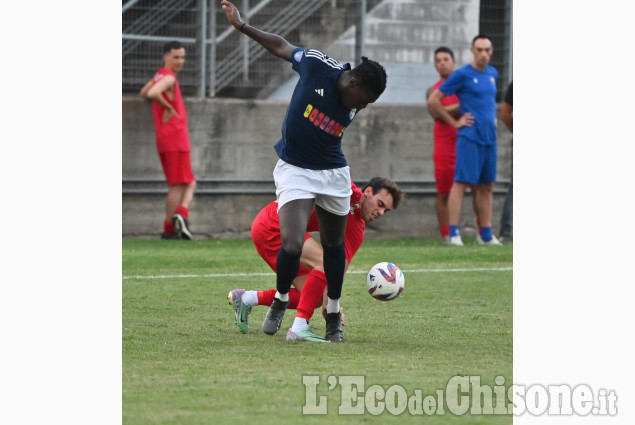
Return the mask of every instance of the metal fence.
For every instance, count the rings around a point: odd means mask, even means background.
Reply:
[[[512,28],[512,0],[480,0],[479,32],[487,35],[491,38],[494,49],[490,64],[498,70],[499,76],[497,83],[497,101],[501,101],[507,88],[513,77],[513,65],[512,61],[513,57]]]
[[[207,96],[228,95],[240,97],[260,97],[289,75],[287,67],[277,58],[269,57],[261,46],[236,31],[228,22],[217,0],[127,0],[122,7],[122,86],[124,93],[136,92],[162,64],[162,46],[166,41],[177,40],[186,45],[187,57],[186,64],[179,77],[180,84],[185,95],[202,97]],[[305,42],[327,44],[340,35],[342,29],[354,25],[356,18],[365,14],[355,13],[362,3],[368,9],[380,1],[337,0],[295,0],[291,1],[269,0],[239,0],[235,2],[244,19],[260,29],[283,36],[293,44],[301,45]]]
[[[361,54],[370,51],[369,57],[381,62],[389,72],[388,88],[380,100],[422,101],[426,89],[438,78],[433,68],[433,50],[441,44],[454,48],[459,64],[471,60],[468,40],[479,31],[479,15],[487,15],[484,10],[493,11],[487,25],[498,25],[496,37],[501,36],[509,47],[500,49],[496,39],[497,68],[506,67],[511,58],[510,0],[243,0],[235,0],[244,20],[260,29],[284,36],[291,44],[322,49],[342,61],[358,62]],[[123,0],[122,5],[122,90],[124,94],[137,93],[162,65],[163,43],[176,39],[186,45],[187,59],[184,68],[178,76],[183,95],[191,97],[220,97],[267,98],[283,83],[296,75],[287,63],[274,57],[252,40],[236,31],[228,22],[218,0]]]

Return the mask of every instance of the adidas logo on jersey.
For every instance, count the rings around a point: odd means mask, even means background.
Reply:
[[[319,95],[323,97],[324,93],[324,89],[320,88],[321,89],[315,89],[315,92],[319,94]]]

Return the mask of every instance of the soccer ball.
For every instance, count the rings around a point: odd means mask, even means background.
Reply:
[[[382,262],[373,266],[369,271],[367,275],[366,282],[367,289],[371,296],[380,301],[388,301],[396,298],[401,294],[404,289],[405,281],[404,275],[400,269],[395,265],[389,262]]]

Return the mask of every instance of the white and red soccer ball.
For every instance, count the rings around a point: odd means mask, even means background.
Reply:
[[[387,301],[395,299],[403,292],[405,283],[404,275],[398,267],[392,263],[388,262],[382,262],[373,266],[369,271],[367,275],[366,284],[369,293],[376,299],[382,301]]]

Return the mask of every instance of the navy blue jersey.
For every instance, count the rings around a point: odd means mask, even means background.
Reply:
[[[341,140],[344,132],[354,118],[356,111],[346,108],[341,102],[340,94],[337,88],[337,80],[342,71],[351,69],[350,64],[341,64],[315,49],[295,48],[292,54],[292,68],[298,73],[300,78],[294,90],[282,127],[282,139],[275,144],[275,149],[279,157],[287,163],[306,169],[320,170],[346,167],[347,163],[341,148]]]

